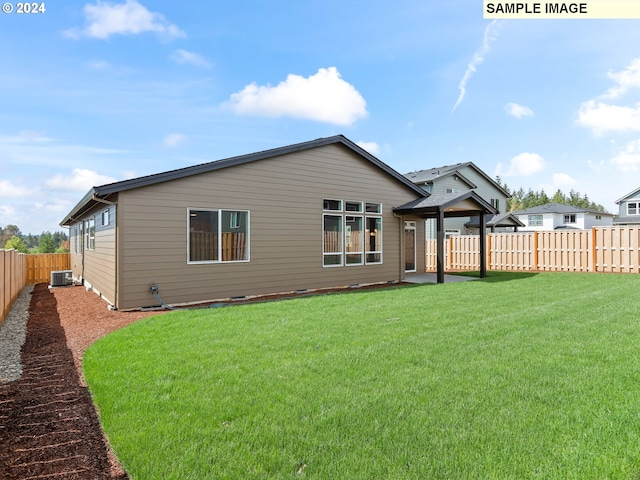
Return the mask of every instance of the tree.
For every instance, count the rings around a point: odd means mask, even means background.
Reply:
[[[572,189],[567,197],[559,188],[551,198],[547,195],[543,188],[540,192],[534,191],[530,188],[526,193],[522,187],[517,190],[512,191],[504,184],[498,175],[495,180],[498,184],[512,195],[511,199],[507,199],[507,211],[512,212],[542,205],[549,203],[555,203],[575,206],[581,208],[603,212],[606,212],[605,207],[589,200],[587,195],[582,196],[579,192]]]
[[[4,249],[14,249],[21,253],[28,253],[28,249],[20,237],[16,236],[12,236],[5,244]]]
[[[56,249],[56,245],[50,232],[43,232],[40,237],[38,248],[39,253],[54,253]]]

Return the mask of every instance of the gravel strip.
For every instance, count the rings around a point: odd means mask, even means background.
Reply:
[[[21,349],[25,341],[26,335],[26,327],[29,316],[29,308],[33,286],[28,284],[22,291],[14,303],[9,313],[0,327],[0,384],[14,381],[20,378],[22,374]]]

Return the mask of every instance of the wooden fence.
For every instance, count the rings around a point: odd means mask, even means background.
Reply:
[[[27,255],[27,284],[33,284],[51,281],[50,280],[50,275],[52,271],[66,270],[70,270],[70,256],[67,252],[60,254],[31,254]]]
[[[14,250],[0,250],[0,325],[2,324],[11,307],[18,296],[27,283],[26,272],[26,259],[27,255],[19,253]]]
[[[507,233],[487,234],[487,269],[494,270],[526,271],[640,273],[640,227],[595,227],[591,230],[543,231],[520,233]],[[445,270],[479,270],[479,236],[450,236],[445,245]],[[437,267],[436,240],[427,240],[426,245],[426,271],[435,271]]]

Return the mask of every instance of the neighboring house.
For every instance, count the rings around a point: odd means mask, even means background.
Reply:
[[[599,226],[613,226],[613,214],[602,212],[595,210],[585,209],[569,205],[553,203],[547,204],[513,212],[525,226],[520,231],[530,231],[564,229],[588,229]]]
[[[498,210],[498,214],[487,217],[487,226],[492,232],[499,231],[515,231],[523,225],[519,220],[506,211],[508,198],[512,198],[510,194],[472,162],[467,162],[408,173],[404,176],[431,194],[453,194],[472,190]],[[479,217],[448,218],[445,223],[445,235],[475,234],[479,232]],[[428,219],[426,225],[426,234],[428,239],[434,239],[436,234],[435,219]]]
[[[640,225],[640,187],[614,202],[619,205],[619,212],[612,222],[617,226],[632,225]]]
[[[120,310],[161,305],[151,292],[154,286],[166,304],[184,305],[237,297],[364,284],[403,281],[406,272],[425,272],[424,217],[435,216],[442,225],[444,216],[458,214],[496,214],[494,209],[473,192],[444,195],[425,202],[429,194],[346,138],[340,135],[95,187],[94,186],[60,223],[70,228],[72,276]],[[444,269],[438,269],[438,281],[444,281]],[[438,242],[441,258],[444,251],[444,240]]]

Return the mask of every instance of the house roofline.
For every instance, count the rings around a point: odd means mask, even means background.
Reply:
[[[61,226],[68,226],[73,222],[75,217],[85,212],[94,206],[98,198],[104,198],[112,194],[174,180],[266,159],[334,144],[341,144],[358,154],[409,188],[422,197],[428,196],[429,194],[395,170],[341,134],[296,144],[228,158],[191,166],[93,187],[60,223]]]

